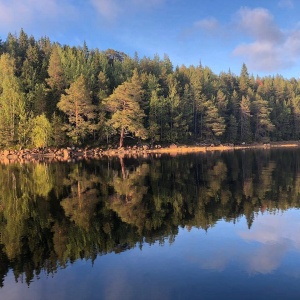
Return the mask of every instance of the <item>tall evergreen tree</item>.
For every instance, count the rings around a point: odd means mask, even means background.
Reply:
[[[264,100],[258,95],[256,95],[256,98],[254,102],[253,100],[253,115],[255,126],[255,130],[254,137],[256,141],[269,141],[269,133],[274,130],[274,125],[272,124],[269,115],[270,117],[270,109],[266,100]]]
[[[71,84],[70,88],[66,90],[66,95],[62,95],[60,100],[57,106],[61,111],[65,113],[68,121],[64,127],[68,135],[72,140],[76,144],[82,144],[87,136],[92,133],[97,128],[95,122],[97,107],[92,104],[92,100],[89,91],[86,86],[85,78],[81,75],[75,82]]]
[[[225,122],[224,118],[220,115],[218,110],[212,99],[209,99],[211,100],[206,101],[205,106],[206,108],[204,116],[204,132],[206,137],[210,139],[211,138],[215,139],[214,138],[222,136],[224,134],[226,126],[225,127]]]
[[[47,79],[46,80],[51,89],[60,92],[58,93],[62,93],[66,87],[66,80],[63,68],[62,67],[61,58],[59,52],[59,47],[58,45],[54,45],[51,52],[49,64],[48,69],[49,78]]]
[[[120,135],[119,147],[123,147],[124,143],[124,139],[127,135],[131,134],[137,137],[144,139],[147,137],[147,132],[143,125],[143,119],[145,115],[143,111],[140,107],[141,98],[142,90],[141,85],[131,82],[127,81],[117,87],[114,91],[108,98],[104,99],[103,103],[106,108],[111,114],[111,119],[108,120],[108,125],[113,127]]]
[[[252,135],[250,119],[251,117],[250,104],[251,106],[249,97],[242,96],[242,100],[240,104],[240,140],[243,142],[248,142],[252,141]]]
[[[247,95],[247,91],[249,87],[249,75],[247,67],[245,63],[243,63],[240,76],[239,79],[239,89],[242,96],[246,96]]]

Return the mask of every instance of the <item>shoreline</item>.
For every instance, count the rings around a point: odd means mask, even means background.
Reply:
[[[275,142],[260,144],[256,144],[234,145],[221,145],[215,146],[217,145],[205,146],[186,146],[166,147],[159,149],[154,149],[150,150],[152,154],[153,153],[170,153],[174,152],[183,153],[197,152],[220,151],[242,150],[245,149],[260,149],[283,148],[291,148],[300,147],[300,141],[290,141],[286,142]]]
[[[202,153],[220,151],[228,151],[252,149],[263,149],[286,148],[295,148],[300,147],[300,141],[288,141],[284,142],[275,142],[260,144],[249,144],[235,145],[231,144],[219,145],[178,145],[173,144],[165,147],[157,146],[154,148],[150,148],[146,145],[139,147],[138,146],[114,149],[107,149],[105,150],[99,147],[91,148],[77,148],[73,147],[59,148],[28,149],[20,150],[0,150],[0,163],[3,164],[19,163],[40,162],[73,162],[83,160],[100,159],[104,157],[116,157],[120,156],[122,157],[126,156],[135,157],[152,155],[167,154],[173,156],[191,153]]]

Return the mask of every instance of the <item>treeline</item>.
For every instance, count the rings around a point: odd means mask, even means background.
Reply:
[[[85,43],[80,48],[51,42],[46,36],[38,40],[21,30],[19,35],[8,34],[5,41],[0,40],[0,147],[35,147],[77,145],[124,145],[144,140],[149,143],[187,143],[214,142],[230,143],[293,140],[300,139],[300,81],[293,78],[288,80],[278,75],[260,78],[249,74],[244,63],[238,76],[229,71],[215,75],[208,66],[181,66],[175,68],[166,54],[162,60],[157,54],[153,58],[132,56],[113,50],[88,49]]]
[[[42,272],[55,273],[60,266],[64,267],[70,263],[82,258],[94,260],[98,256],[112,252],[116,253],[147,244],[173,242],[177,236],[179,226],[189,228],[195,227],[208,231],[222,219],[228,222],[237,222],[242,218],[246,218],[249,229],[255,221],[255,214],[266,211],[273,213],[293,208],[300,209],[300,152],[296,149],[284,151],[235,151],[235,153],[215,153],[174,157],[164,156],[159,159],[149,158],[132,159],[119,157],[90,162],[83,161],[76,164],[57,163],[47,164],[0,164],[0,288],[8,271],[13,270],[16,280],[23,277],[28,284]]]

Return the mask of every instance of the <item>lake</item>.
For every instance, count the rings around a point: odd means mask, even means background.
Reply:
[[[300,299],[300,149],[269,149],[244,151],[214,152],[173,156],[165,155],[154,155],[146,157],[116,157],[93,161],[84,161],[69,163],[0,164],[0,299],[57,299],[264,299]]]

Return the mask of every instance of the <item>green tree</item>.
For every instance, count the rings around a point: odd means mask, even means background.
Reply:
[[[62,118],[63,117],[55,113],[54,112],[51,118],[52,137],[52,144],[57,147],[60,146],[62,146],[66,144],[67,138],[66,134],[63,128],[64,127],[64,123]]]
[[[143,125],[143,119],[145,115],[143,111],[140,107],[141,98],[142,90],[141,86],[135,83],[127,81],[117,87],[114,91],[108,98],[104,99],[103,103],[106,110],[112,113],[111,117],[112,118],[108,120],[107,124],[117,130],[120,135],[120,139],[119,146],[123,147],[125,137],[130,134],[143,139],[147,138],[147,132]]]
[[[233,143],[235,143],[237,141],[238,133],[238,124],[236,119],[234,115],[230,115],[228,124],[227,137],[228,142]]]
[[[36,147],[44,147],[49,146],[51,139],[52,130],[50,122],[44,114],[38,116],[33,119],[33,126],[31,134],[31,138],[32,144]]]
[[[20,119],[20,116],[24,116],[25,112],[24,103],[24,96],[21,90],[20,84],[18,79],[15,75],[15,66],[14,59],[11,58],[9,54],[3,54],[0,58],[0,107],[1,111],[0,116],[0,144],[3,146],[9,146],[14,144],[18,139],[18,127]]]
[[[97,107],[93,105],[89,90],[88,91],[86,84],[85,79],[82,74],[75,82],[71,84],[70,88],[66,90],[66,95],[62,95],[60,100],[57,106],[62,112],[64,112],[69,122],[65,124],[64,128],[69,136],[75,144],[81,144],[88,135],[93,133],[96,128],[95,120],[96,116]]]
[[[242,96],[246,96],[247,95],[247,91],[249,87],[249,83],[250,79],[249,78],[249,74],[246,66],[245,63],[243,63],[240,76],[239,79],[239,88]]]
[[[269,140],[269,132],[273,131],[274,127],[275,126],[271,123],[270,116],[270,111],[271,111],[266,100],[264,100],[258,95],[256,95],[256,98],[254,102],[253,100],[253,117],[255,121],[255,140],[260,141],[265,141],[266,139]]]
[[[152,93],[150,100],[150,104],[149,121],[149,125],[148,129],[149,137],[151,140],[151,144],[153,144],[155,142],[160,140],[159,129],[160,129],[159,120],[159,102],[160,100],[157,91],[153,90]]]
[[[19,117],[18,132],[18,145],[24,147],[31,145],[31,135],[34,123],[33,121],[34,117],[32,113],[30,112],[24,112],[26,113],[20,115]]]
[[[205,104],[206,109],[205,111],[204,118],[204,122],[205,134],[207,138],[213,138],[222,136],[225,131],[226,125],[225,127],[225,122],[224,118],[220,115],[216,106],[213,101],[214,100],[207,100]]]
[[[191,90],[193,102],[193,133],[195,138],[199,137],[202,138],[203,136],[203,118],[205,107],[205,103],[207,99],[207,96],[204,91],[204,87],[203,70],[202,66],[196,68],[191,68],[191,73],[190,77],[191,85],[192,89]]]
[[[59,45],[54,45],[52,48],[47,71],[49,77],[45,79],[47,83],[50,88],[48,97],[47,106],[48,115],[51,115],[55,110],[58,102],[59,102],[61,95],[67,87],[67,82],[64,70],[62,66],[61,58],[60,53],[61,51]]]
[[[291,102],[292,106],[292,111],[293,129],[293,138],[295,139],[299,139],[300,137],[300,95],[298,95],[293,97]]]
[[[168,76],[168,95],[165,100],[167,104],[168,111],[167,120],[169,129],[166,133],[168,143],[169,142],[174,142],[178,141],[178,137],[185,134],[187,130],[186,122],[182,117],[182,112],[180,108],[180,97],[178,93],[178,83],[175,77],[172,74]]]
[[[46,79],[47,82],[51,89],[59,92],[62,93],[66,87],[66,81],[64,71],[62,66],[61,59],[59,52],[59,47],[58,45],[54,45],[51,52],[48,69],[49,78]]]
[[[246,142],[250,142],[252,139],[251,125],[250,120],[251,116],[250,109],[250,100],[248,96],[246,97],[242,96],[242,100],[240,104],[240,137],[241,141]]]

